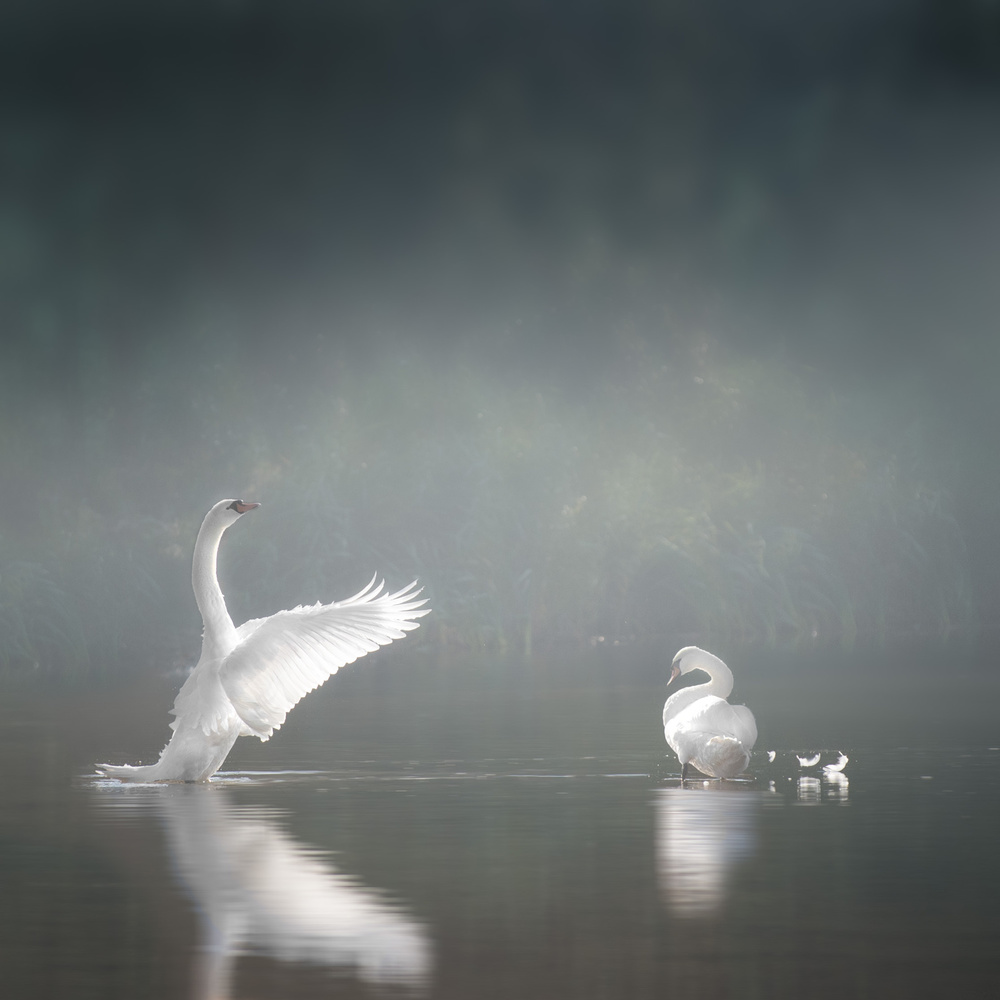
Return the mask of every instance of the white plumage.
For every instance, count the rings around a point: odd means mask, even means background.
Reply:
[[[217,580],[217,554],[223,533],[243,514],[260,504],[223,499],[207,513],[196,539],[192,568],[192,584],[204,624],[201,658],[177,694],[173,709],[172,736],[156,764],[144,766],[98,764],[100,772],[126,781],[206,780],[221,766],[238,736],[254,736],[267,741],[296,703],[343,666],[418,627],[416,619],[428,613],[415,582],[391,594],[382,594],[383,584],[373,580],[362,591],[343,601],[296,608],[234,627]]]
[[[690,764],[710,777],[731,778],[741,773],[749,764],[750,752],[757,738],[757,729],[753,714],[747,706],[729,704],[726,700],[733,687],[733,674],[721,659],[696,646],[682,648],[674,657],[670,682],[682,674],[698,668],[710,676],[709,682],[679,690],[669,697],[664,705],[663,721],[666,740],[677,755],[682,768],[682,779],[687,779]]]

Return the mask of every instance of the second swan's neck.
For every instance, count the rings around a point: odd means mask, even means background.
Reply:
[[[697,663],[697,669],[707,673],[710,679],[704,683],[690,686],[677,691],[668,698],[664,708],[665,721],[696,701],[707,696],[715,696],[726,700],[733,687],[733,674],[725,663],[711,654],[705,654],[705,658]]]
[[[701,696],[714,695],[725,699],[732,691],[734,682],[732,672],[724,662],[716,657],[709,654],[710,658],[698,663],[698,668],[709,674],[710,680],[703,684],[695,686],[695,690],[699,691]]]
[[[211,648],[231,646],[235,632],[234,625],[226,607],[225,600],[217,579],[217,555],[222,536],[227,526],[214,521],[210,514],[203,522],[196,539],[192,568],[192,584],[196,601],[204,623],[203,653]]]

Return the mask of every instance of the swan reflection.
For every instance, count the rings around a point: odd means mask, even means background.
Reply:
[[[756,848],[757,813],[761,797],[759,793],[734,784],[706,782],[704,787],[672,787],[658,790],[654,803],[657,827],[657,866],[661,890],[673,915],[687,918],[713,916],[725,902],[732,872],[741,861],[752,856]]]
[[[849,795],[849,780],[845,774],[835,771],[826,771],[824,774],[824,779],[827,791],[827,797],[830,801],[841,802],[847,802]]]
[[[803,776],[797,780],[797,799],[800,804],[807,805],[818,805],[821,801],[821,783],[819,777]]]
[[[297,842],[263,809],[235,807],[222,788],[183,786],[159,797],[171,855],[183,882],[199,907],[203,936],[196,997],[217,1000],[228,996],[236,957],[248,953],[264,954],[277,959],[352,969],[362,980],[375,985],[426,986],[432,967],[431,945],[423,925],[374,891],[336,870],[320,853]]]
[[[796,788],[796,800],[799,805],[821,805],[824,801],[829,802],[847,803],[849,796],[849,780],[846,775],[838,771],[823,771],[822,780],[818,777],[802,776],[797,779]]]

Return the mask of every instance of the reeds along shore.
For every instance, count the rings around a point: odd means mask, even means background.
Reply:
[[[946,482],[946,468],[915,439],[859,417],[859,402],[821,393],[791,366],[728,357],[720,350],[657,353],[638,342],[582,397],[561,386],[493,378],[485,366],[394,358],[369,368],[314,374],[300,391],[252,384],[247,373],[196,373],[193,382],[150,387],[125,416],[86,401],[74,420],[28,409],[4,440],[8,467],[23,467],[35,486],[36,508],[9,512],[0,535],[0,662],[8,669],[69,663],[76,670],[105,670],[110,663],[180,662],[197,644],[197,619],[187,585],[191,545],[206,502],[240,491],[264,501],[267,515],[226,541],[219,569],[235,617],[255,617],[292,602],[309,603],[352,591],[377,571],[397,586],[419,577],[434,609],[418,635],[420,643],[526,650],[557,644],[639,639],[669,634],[773,640],[797,636],[837,637],[974,630],[979,620],[963,535]],[[173,425],[162,420],[168,392],[179,415]],[[253,420],[241,417],[253,391]]]

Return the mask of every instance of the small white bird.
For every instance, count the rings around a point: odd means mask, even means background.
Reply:
[[[776,752],[772,750],[767,752],[768,758],[769,763],[773,763],[776,757]]]
[[[821,752],[818,752],[813,755],[802,756],[796,755],[799,763],[801,767],[812,767],[819,763],[821,756]]]
[[[677,755],[682,767],[682,781],[687,779],[689,764],[710,777],[731,778],[741,773],[749,764],[750,752],[757,738],[757,729],[753,714],[747,706],[729,704],[726,700],[733,688],[733,676],[727,664],[712,654],[693,645],[682,649],[674,656],[669,684],[679,675],[699,668],[711,677],[708,682],[679,690],[668,698],[663,708],[663,721],[666,740]]]
[[[843,771],[849,761],[849,757],[840,752],[839,754],[837,762],[832,764],[828,764],[823,767],[823,772],[831,774],[841,772]]]
[[[415,619],[429,613],[414,583],[392,594],[381,594],[383,584],[375,585],[375,577],[363,590],[344,601],[280,611],[270,617],[252,620],[237,628],[231,620],[217,578],[217,553],[223,534],[237,519],[260,504],[228,499],[215,504],[204,519],[195,542],[191,581],[204,625],[201,657],[177,695],[173,709],[173,734],[156,764],[143,766],[97,764],[103,774],[130,781],[205,781],[220,768],[238,737],[255,736],[266,742],[297,702],[342,667],[419,627]]]

